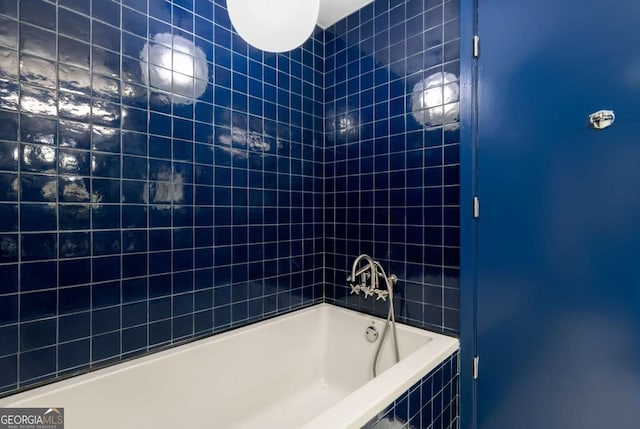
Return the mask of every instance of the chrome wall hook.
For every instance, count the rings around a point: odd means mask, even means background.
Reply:
[[[609,110],[600,110],[589,115],[589,125],[594,129],[601,130],[606,128],[612,125],[615,120],[615,115],[613,111]]]

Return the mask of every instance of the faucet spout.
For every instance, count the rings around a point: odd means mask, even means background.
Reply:
[[[361,280],[361,286],[367,288],[366,283],[367,279],[371,279],[371,288],[375,289],[377,286],[377,277],[376,263],[371,257],[366,254],[362,254],[356,258],[352,266],[351,275],[347,280],[348,282],[353,283],[357,283],[357,277],[360,276]],[[362,268],[358,269],[359,266],[362,260],[366,260],[366,264]]]

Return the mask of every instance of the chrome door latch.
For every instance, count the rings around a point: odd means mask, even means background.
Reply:
[[[615,115],[613,111],[609,110],[601,110],[596,112],[589,115],[589,125],[594,129],[601,130],[606,128],[612,125],[615,119]]]

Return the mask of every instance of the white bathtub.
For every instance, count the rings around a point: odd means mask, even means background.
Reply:
[[[322,304],[242,328],[1,399],[0,407],[65,407],[65,429],[74,429],[207,428],[225,429],[264,428],[294,428],[319,429],[360,428],[401,394],[459,348],[459,340],[399,324],[398,332],[401,362],[390,367],[393,360],[391,336],[387,339],[377,378],[372,379],[371,368],[376,344],[366,341],[364,330],[373,323],[382,334],[383,320],[326,304]]]

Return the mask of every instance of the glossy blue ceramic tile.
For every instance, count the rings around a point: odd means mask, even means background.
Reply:
[[[140,326],[129,329],[124,329],[122,333],[122,353],[130,353],[136,351],[140,353],[145,352],[147,347],[146,332],[146,326]]]
[[[92,335],[97,335],[118,330],[120,327],[120,307],[113,307],[92,311]]]
[[[19,47],[22,54],[31,54],[47,58],[56,59],[56,33],[48,31],[42,28],[26,24],[21,22],[19,26],[20,39],[19,40]]]
[[[5,173],[0,173],[0,201],[16,201],[18,196],[18,189],[20,189],[20,182],[17,174]],[[5,210],[9,210],[6,207]]]
[[[92,244],[93,248],[92,253],[94,256],[114,254],[119,254],[121,250],[120,231],[97,231],[92,233]]]
[[[268,55],[247,46],[233,31],[224,6],[206,0],[173,2],[60,0],[57,4],[40,0],[25,0],[19,4],[0,3],[0,55],[2,59],[0,95],[0,270],[4,280],[0,294],[0,324],[7,327],[7,358],[0,354],[0,391],[7,391],[113,359],[202,333],[229,329],[230,323],[241,324],[322,300],[321,224],[323,153],[312,145],[321,141],[323,84],[321,38],[285,56]],[[207,75],[201,95],[170,96],[171,86],[161,88],[140,55],[149,41],[171,49],[176,40],[190,41],[203,53]],[[302,282],[289,297],[248,289],[247,262],[261,263],[269,254],[292,259],[296,263],[269,264],[268,269],[252,271],[256,281],[263,276],[290,291],[292,278]],[[189,77],[164,62],[160,71],[175,81]],[[18,344],[10,341],[20,319],[24,354],[17,355]],[[40,333],[49,331],[56,325],[58,345],[41,341]],[[226,287],[214,307],[214,286]],[[317,245],[300,245],[302,238]]]
[[[55,145],[57,142],[57,124],[55,119],[40,116],[26,115],[20,115],[20,136],[22,141],[47,145]],[[34,148],[34,150],[30,155],[38,155],[41,161],[51,162],[50,157],[51,149],[40,149]],[[43,114],[50,114],[55,110],[55,106],[49,103],[49,95],[45,94],[46,104],[42,109],[49,109]],[[22,161],[26,164],[29,160],[26,159]]]
[[[0,328],[0,356],[4,356],[17,353],[18,349],[18,325],[8,325]]]
[[[20,320],[24,321],[40,319],[55,316],[57,311],[56,290],[46,290],[48,291],[24,293],[20,293]]]
[[[89,68],[90,62],[91,46],[84,42],[70,37],[58,36],[58,43],[59,57],[60,64],[66,64],[73,65],[84,68]],[[94,55],[95,62],[99,62],[101,58],[100,56]]]
[[[0,325],[5,325],[9,324],[16,323],[18,319],[18,296],[14,294],[10,295],[6,295],[0,296],[0,309],[2,310],[0,313]]]
[[[17,375],[17,354],[13,354],[5,357],[0,357],[0,391],[9,391],[16,388],[18,376]]]
[[[39,26],[54,31],[56,30],[56,9],[55,5],[39,0],[24,0],[20,2],[20,19],[33,25]]]
[[[0,263],[12,263],[18,261],[18,243],[19,239],[17,234],[0,234]]]
[[[90,19],[87,17],[68,9],[60,8],[58,10],[58,19],[59,33],[67,36],[87,42],[90,40]]]
[[[117,358],[121,351],[121,344],[120,331],[101,335],[99,335],[92,337],[92,361],[97,362],[103,360]]]
[[[0,265],[0,274],[4,280],[0,288],[0,295],[3,295],[18,292],[18,266],[15,264],[11,264],[9,265]]]
[[[86,339],[60,344],[58,347],[58,371],[67,370],[73,368],[78,368],[88,364],[90,357],[90,341]]]
[[[91,2],[84,0],[60,0],[59,3],[66,8],[67,8],[89,15],[90,12]]]
[[[92,227],[95,229],[118,229],[121,225],[119,213],[121,208],[117,205],[109,205],[93,204],[91,207],[91,215]],[[79,220],[84,222],[84,217],[86,214],[83,207],[82,213],[78,213],[83,217]]]
[[[92,280],[95,282],[102,282],[114,280],[120,277],[121,265],[121,258],[118,256],[110,256],[108,257],[93,258],[92,263]]]
[[[13,141],[17,140],[18,132],[18,115],[14,112],[4,110],[0,110],[0,139]]]
[[[75,204],[61,204],[58,209],[59,215],[58,225],[61,230],[75,230],[88,229],[90,226],[90,218],[91,208],[89,205]]]
[[[18,44],[18,25],[16,21],[6,16],[0,16],[0,22],[1,26],[0,33],[0,45],[15,49]]]
[[[40,231],[55,230],[57,226],[57,216],[55,204],[28,204],[26,203],[21,205],[20,216],[21,231]]]
[[[446,69],[452,78],[452,85],[457,85],[459,47],[457,25],[457,5],[450,5],[446,14],[441,2],[425,5],[419,1],[391,3],[377,2],[335,24],[325,32],[325,219],[337,224],[325,231],[328,243],[327,275],[334,287],[327,288],[326,299],[347,306],[382,314],[385,308],[348,296],[344,281],[349,262],[360,253],[372,253],[400,277],[399,292],[403,320],[421,326],[426,326],[456,334],[458,325],[454,318],[458,310],[455,301],[429,300],[415,291],[434,290],[442,295],[450,290],[441,273],[450,268],[456,269],[459,263],[459,240],[457,232],[459,195],[457,116],[446,117],[448,122],[433,123],[417,108],[422,86],[438,70]],[[437,275],[426,275],[417,264],[425,264]],[[360,198],[354,205],[347,193],[359,192]],[[443,45],[443,28],[447,27],[448,44]],[[442,315],[445,311],[451,316],[444,321]],[[403,290],[402,280],[407,281],[407,291]]]
[[[36,262],[27,264],[23,264],[20,266],[21,292],[38,290],[51,289],[56,287],[58,279],[57,267],[55,261],[51,261],[47,262]],[[56,244],[54,243],[48,243],[49,246]],[[29,260],[24,258],[23,258],[23,260]]]
[[[119,52],[120,50],[120,31],[116,28],[94,20],[92,23],[92,43],[97,46]],[[114,11],[118,9],[111,7],[107,4],[112,2],[109,1],[103,2],[96,2],[100,4],[104,4],[105,13],[108,10]],[[117,17],[113,19],[119,20],[119,13]],[[110,17],[106,18],[110,20]]]
[[[59,340],[62,342],[88,337],[90,334],[90,312],[80,312],[59,317],[58,320]]]
[[[46,376],[48,377],[54,375],[56,370],[56,346],[31,351],[20,354],[20,381],[30,382],[40,381],[39,379]]]
[[[31,261],[49,259],[55,259],[57,255],[57,237],[55,233],[41,233],[37,234],[21,234],[21,253],[22,261]],[[54,278],[55,270],[51,271],[43,268],[42,275],[50,275]],[[32,279],[27,277],[23,280],[27,283],[32,283]],[[53,285],[55,288],[55,278],[53,281]],[[23,265],[23,267],[27,267],[29,265]],[[33,284],[38,284],[38,282],[33,282]]]
[[[44,347],[55,344],[56,338],[57,322],[54,318],[38,321],[20,324],[20,351],[23,352],[30,350]]]
[[[89,309],[91,300],[90,290],[90,286],[80,286],[78,287],[69,287],[60,289],[59,298],[59,313],[62,314],[74,313],[80,311],[85,311]]]

